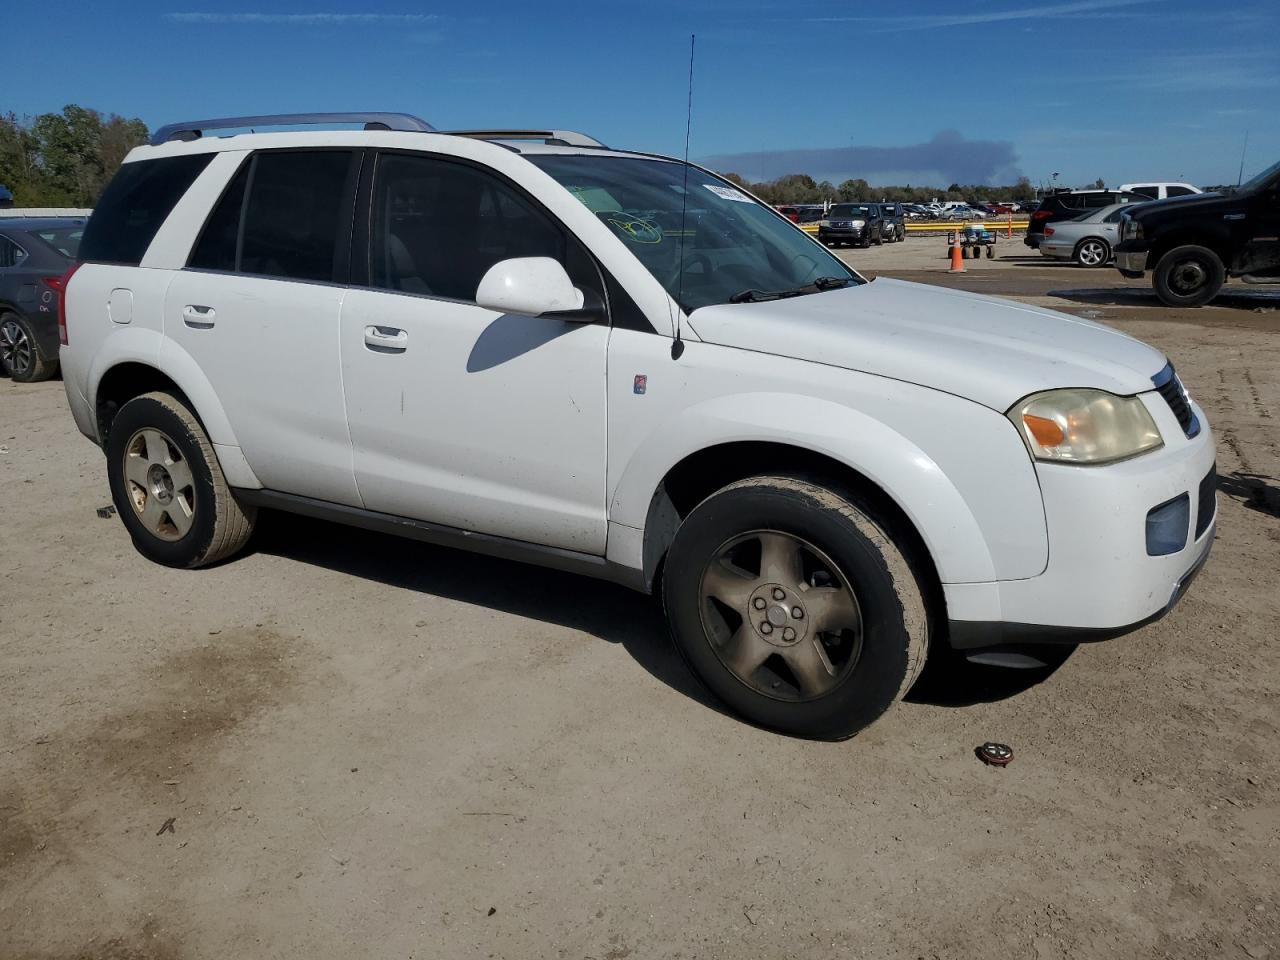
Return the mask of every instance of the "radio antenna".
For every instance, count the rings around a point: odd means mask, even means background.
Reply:
[[[1237,188],[1241,185],[1242,181],[1243,169],[1245,161],[1245,157],[1247,150],[1249,135],[1249,131],[1246,130],[1242,151],[1238,175]]]
[[[686,138],[684,156],[678,282],[677,309],[675,331],[675,338],[672,345],[672,359],[679,359],[684,348],[681,336],[681,315],[683,311],[683,277],[687,237],[688,165],[691,133],[694,58],[696,39],[696,34],[691,34],[686,125]]]

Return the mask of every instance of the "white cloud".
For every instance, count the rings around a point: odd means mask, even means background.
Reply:
[[[886,30],[920,30],[999,22],[1053,18],[1091,13],[1101,13],[1124,7],[1154,2],[1151,0],[1073,0],[1069,2],[1003,10],[990,10],[974,13],[873,17],[843,16],[807,18],[807,22],[854,22],[879,24]]]
[[[438,16],[434,14],[337,13],[317,12],[284,14],[280,13],[244,12],[232,13],[202,12],[172,12],[163,15],[166,20],[182,23],[217,24],[261,24],[305,26],[326,25],[395,24],[422,24],[437,20]]]

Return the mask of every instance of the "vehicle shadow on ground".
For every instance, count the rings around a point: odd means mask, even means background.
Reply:
[[[1118,286],[1104,288],[1086,287],[1051,290],[1045,295],[1081,303],[1106,305],[1163,307],[1151,287],[1124,287]],[[1256,289],[1226,287],[1208,306],[1247,310],[1271,308],[1280,309],[1280,292]]]
[[[620,646],[653,678],[704,706],[727,716],[731,713],[693,676],[670,642],[659,601],[617,585],[582,576],[433,545],[300,516],[263,511],[250,549],[397,587],[485,607],[578,630]],[[933,652],[928,665],[907,698],[908,702],[957,707],[1007,699],[1043,681],[1061,664],[1031,671],[972,664],[948,649]]]
[[[971,663],[959,653],[950,649],[934,649],[920,677],[905,698],[907,702],[948,707],[965,707],[1012,698],[1049,679],[1073,654],[1077,647],[1063,644],[1039,647],[1033,654],[1046,663],[1044,667],[1022,669]]]
[[[318,566],[393,586],[501,611],[578,630],[620,646],[651,676],[687,697],[726,715],[727,711],[690,672],[670,642],[659,601],[626,588],[592,578],[443,547],[338,524],[271,511],[262,512],[250,549]]]
[[[1230,475],[1218,475],[1218,489],[1230,497],[1241,502],[1246,508],[1270,515],[1280,517],[1280,487],[1275,478],[1263,475],[1236,472]]]

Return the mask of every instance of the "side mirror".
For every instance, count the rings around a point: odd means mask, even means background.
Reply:
[[[598,297],[587,298],[582,291],[574,287],[564,267],[554,259],[543,257],[527,257],[503,260],[493,265],[482,278],[478,286],[475,299],[478,306],[504,313],[539,317],[543,316],[578,322],[591,322],[603,316],[603,305],[598,303]]]

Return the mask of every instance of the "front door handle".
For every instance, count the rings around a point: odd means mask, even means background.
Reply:
[[[1246,219],[1246,213],[1230,213],[1228,214],[1224,214],[1223,219],[1229,221],[1237,221]]]
[[[398,328],[373,325],[369,325],[364,328],[364,342],[367,348],[375,352],[388,353],[402,353],[407,350],[408,340],[407,331]]]
[[[182,317],[185,324],[194,329],[208,329],[213,327],[216,319],[216,313],[214,309],[208,306],[200,305],[185,305],[182,311]]]

